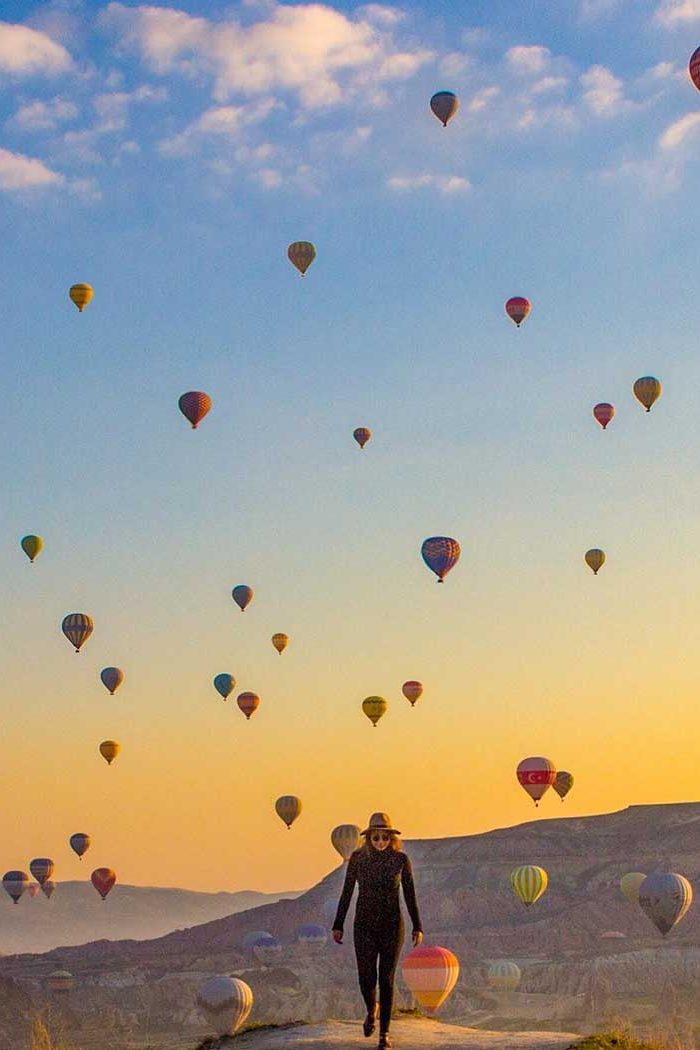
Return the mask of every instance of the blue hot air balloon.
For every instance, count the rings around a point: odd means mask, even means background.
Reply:
[[[235,678],[230,673],[221,673],[216,675],[213,680],[213,684],[217,692],[226,700],[235,688],[236,682]]]

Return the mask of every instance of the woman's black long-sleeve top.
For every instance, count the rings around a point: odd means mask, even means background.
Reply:
[[[388,849],[380,851],[370,847],[369,851],[362,847],[352,854],[349,860],[344,884],[333,926],[334,930],[342,930],[356,881],[359,887],[355,924],[383,925],[401,922],[399,887],[403,888],[404,898],[413,926],[413,932],[423,932],[417,904],[411,864],[409,857],[404,852]]]

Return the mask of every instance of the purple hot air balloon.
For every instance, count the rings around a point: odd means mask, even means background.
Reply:
[[[432,537],[425,540],[422,545],[421,552],[425,564],[437,575],[439,584],[443,582],[446,575],[456,564],[460,557],[461,549],[458,541],[448,537]]]
[[[122,683],[124,679],[124,672],[120,669],[116,667],[106,667],[101,671],[100,676],[102,682],[112,696]]]

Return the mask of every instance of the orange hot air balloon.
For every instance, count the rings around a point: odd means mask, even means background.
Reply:
[[[657,378],[648,376],[637,379],[633,386],[633,393],[637,399],[649,413],[653,405],[662,393],[662,384]]]
[[[523,788],[538,806],[539,801],[556,779],[556,770],[554,765],[549,759],[541,757],[529,757],[519,763],[516,770],[517,779]]]
[[[439,946],[420,946],[412,950],[403,960],[402,969],[404,981],[414,997],[427,1013],[434,1014],[451,993],[458,979],[460,968],[458,958],[449,950]]]
[[[303,277],[316,256],[316,251],[315,247],[311,242],[299,241],[289,245],[287,253],[289,259]]]
[[[278,654],[281,655],[287,647],[289,643],[289,637],[283,632],[273,634],[271,641]]]
[[[609,403],[597,403],[593,409],[593,415],[604,431],[614,417],[615,413],[615,409],[613,405]]]
[[[91,881],[94,887],[104,901],[116,882],[116,874],[112,869],[104,867],[93,870],[91,877]]]
[[[362,450],[373,435],[370,429],[365,427],[358,427],[353,432],[353,436],[360,447]]]
[[[410,680],[403,683],[402,690],[403,694],[413,707],[418,699],[422,696],[424,687],[420,681]]]
[[[81,314],[85,308],[91,301],[94,295],[94,291],[91,285],[84,283],[78,283],[71,286],[69,290],[69,297]]]
[[[505,309],[507,314],[518,328],[531,312],[531,304],[527,298],[517,296],[508,299],[505,305]]]
[[[700,90],[700,46],[693,53],[689,62],[689,74],[692,81],[697,89]]]
[[[260,703],[260,699],[258,695],[253,692],[242,692],[237,698],[237,702],[240,709],[245,715],[248,721],[251,716],[257,709]]]
[[[210,396],[204,392],[198,391],[190,391],[185,393],[179,398],[178,403],[180,410],[187,420],[191,423],[192,429],[196,429],[201,422],[211,409],[212,403]]]
[[[110,765],[120,752],[121,748],[119,742],[112,740],[104,740],[99,746],[99,750],[102,756],[106,761]]]

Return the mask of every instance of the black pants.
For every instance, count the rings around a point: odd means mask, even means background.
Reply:
[[[404,937],[403,921],[399,918],[389,922],[378,923],[364,922],[356,919],[354,926],[354,943],[360,988],[368,1013],[373,1015],[376,1003],[376,992],[377,980],[379,985],[380,1019],[380,1032],[387,1032],[390,1025],[393,1003],[394,977]]]

